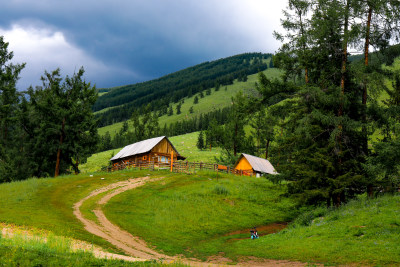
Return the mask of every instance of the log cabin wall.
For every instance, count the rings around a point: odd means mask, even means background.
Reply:
[[[178,153],[173,147],[167,140],[168,139],[163,139],[163,140],[153,147],[153,149],[149,152],[142,154],[135,155],[128,157],[124,158],[113,163],[114,167],[118,164],[125,163],[125,164],[130,163],[150,161],[157,163],[170,163],[171,161],[171,151],[174,151],[174,161],[177,161],[177,157]]]

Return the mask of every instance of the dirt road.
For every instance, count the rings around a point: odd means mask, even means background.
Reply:
[[[104,239],[125,252],[128,256],[122,256],[131,261],[154,260],[158,260],[162,259],[164,263],[180,262],[192,266],[223,266],[231,262],[229,259],[221,258],[215,258],[210,262],[202,262],[176,257],[172,257],[158,252],[148,247],[144,241],[121,229],[109,221],[101,209],[111,198],[123,192],[137,188],[154,179],[150,179],[150,177],[142,177],[114,183],[93,191],[86,197],[82,199],[74,205],[74,214],[84,225],[87,231]],[[85,218],[80,210],[83,203],[89,199],[103,193],[107,193],[101,199],[97,201],[97,207],[93,211],[97,218],[98,222]],[[305,263],[285,261],[265,260],[261,262],[257,261],[245,262],[238,264],[241,266],[305,266]]]

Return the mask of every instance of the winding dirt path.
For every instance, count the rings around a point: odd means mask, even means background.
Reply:
[[[141,178],[129,179],[125,181],[117,182],[93,191],[86,197],[82,199],[74,205],[74,214],[84,225],[87,231],[104,239],[125,252],[128,256],[119,255],[121,259],[132,261],[155,260],[161,260],[165,263],[179,262],[193,266],[226,266],[232,261],[221,257],[214,258],[211,262],[201,262],[178,257],[172,257],[158,252],[148,247],[144,241],[121,229],[109,221],[101,209],[111,198],[125,191],[134,189],[143,185],[150,180],[155,181],[149,177],[143,177]],[[80,208],[84,202],[93,197],[108,192],[97,203],[97,207],[93,211],[97,218],[97,222],[85,218],[80,210]],[[247,262],[242,262],[236,266],[305,266],[305,264],[300,262],[266,260],[258,261],[258,259]]]

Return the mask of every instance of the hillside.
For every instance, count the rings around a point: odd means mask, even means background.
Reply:
[[[400,203],[399,195],[388,195],[371,200],[361,196],[336,210],[322,207],[297,208],[290,198],[285,197],[286,186],[276,185],[265,179],[201,172],[191,175],[171,173],[166,171],[127,170],[112,173],[100,173],[73,175],[56,178],[32,179],[0,185],[0,231],[17,225],[20,233],[24,233],[25,238],[18,236],[13,239],[0,238],[0,264],[23,265],[44,264],[47,258],[56,265],[67,266],[71,264],[78,266],[90,265],[127,266],[124,262],[97,260],[90,253],[74,252],[68,249],[74,241],[70,238],[86,241],[113,253],[121,251],[103,239],[86,231],[83,224],[76,220],[73,207],[80,200],[86,200],[79,209],[86,220],[96,221],[96,215],[94,211],[100,207],[98,202],[107,195],[100,190],[114,184],[139,181],[146,175],[148,182],[132,190],[127,190],[117,195],[116,190],[108,191],[114,196],[102,208],[106,217],[114,224],[134,235],[139,236],[153,248],[171,257],[176,254],[212,261],[223,259],[225,263],[232,264],[247,260],[278,264],[291,263],[315,263],[331,265],[398,265],[400,252],[398,246],[400,219],[397,209]],[[249,230],[256,225],[261,238],[251,241]],[[37,235],[36,240],[29,240],[26,233]],[[99,192],[91,198],[86,197],[93,192]],[[49,238],[48,243],[41,241],[45,236]]]
[[[184,100],[181,106],[181,114],[176,114],[176,108],[179,103],[171,103],[174,113],[171,117],[166,114],[162,114],[159,118],[159,122],[160,126],[169,125],[178,121],[188,120],[191,118],[198,117],[202,114],[205,114],[211,111],[231,106],[230,99],[241,90],[245,93],[251,92],[255,88],[254,84],[258,81],[258,74],[253,74],[248,76],[246,81],[240,81],[236,80],[230,85],[220,87],[218,91],[215,90],[215,87],[211,88],[211,94],[208,96],[205,92],[203,98],[201,98],[199,93],[189,97],[185,97],[180,101]],[[122,127],[124,122],[117,122],[117,123],[99,128],[99,134],[103,135],[107,132],[109,132],[112,138]],[[275,68],[270,68],[264,71],[263,71],[268,78],[279,78],[281,72]],[[196,95],[199,100],[198,104],[194,104],[194,99]],[[193,108],[193,114],[189,111],[192,106]],[[128,121],[129,125],[132,126],[131,121]]]
[[[101,95],[93,107],[94,112],[104,110],[96,115],[100,120],[100,126],[108,125],[117,122],[129,119],[134,110],[139,110],[146,105],[150,104],[152,110],[165,110],[172,102],[176,103],[183,98],[216,86],[225,86],[233,83],[234,79],[245,79],[249,75],[267,69],[271,54],[251,53],[247,53],[197,65],[165,76],[151,81],[130,85],[116,87]]]

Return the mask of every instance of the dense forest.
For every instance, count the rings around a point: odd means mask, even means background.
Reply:
[[[151,111],[160,110],[166,110],[172,102],[176,103],[183,98],[190,96],[213,87],[232,84],[235,79],[244,80],[250,75],[266,69],[269,65],[265,59],[272,58],[272,54],[252,53],[247,53],[210,62],[206,62],[165,76],[155,80],[131,85],[123,86],[112,89],[106,94],[100,96],[93,107],[94,112],[107,108],[111,108],[95,116],[99,119],[100,127],[129,119],[134,111],[141,112],[149,103]]]

